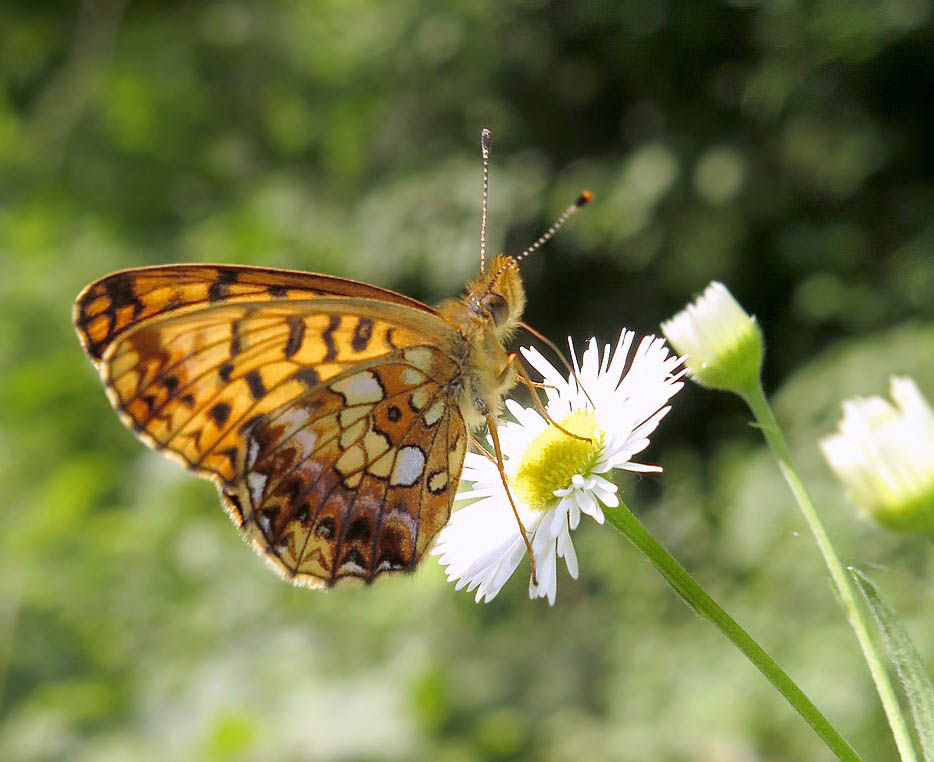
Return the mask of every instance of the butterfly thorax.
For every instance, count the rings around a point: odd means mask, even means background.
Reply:
[[[440,308],[443,317],[457,329],[449,351],[460,363],[460,372],[453,384],[456,397],[466,423],[470,429],[479,429],[487,416],[498,417],[501,412],[504,397],[517,383],[516,372],[505,346],[517,329],[525,304],[525,295],[517,265],[511,258],[501,255],[493,260],[482,277],[468,284],[466,295],[460,299],[443,303]]]

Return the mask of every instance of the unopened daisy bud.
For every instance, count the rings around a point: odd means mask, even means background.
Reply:
[[[738,392],[744,392],[758,384],[764,352],[762,336],[755,319],[746,313],[723,284],[713,281],[700,297],[661,326],[662,331],[676,351],[686,356],[685,364],[694,380],[702,385],[715,389]]]
[[[881,524],[891,529],[920,532],[934,532],[934,413],[910,377],[891,379],[890,393],[895,405],[880,397],[857,398],[843,402],[843,414],[837,433],[822,440],[820,445],[826,459],[853,502]]]

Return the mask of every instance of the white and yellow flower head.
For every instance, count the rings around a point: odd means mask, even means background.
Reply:
[[[531,542],[539,584],[530,581],[530,598],[546,597],[552,605],[556,595],[558,558],[563,558],[572,577],[578,577],[578,561],[570,535],[584,514],[603,524],[602,506],[617,507],[617,486],[604,475],[616,468],[634,471],[660,471],[660,467],[634,463],[631,459],[649,445],[649,436],[669,409],[667,402],[682,386],[681,359],[671,355],[662,338],[645,337],[632,355],[634,332],[623,331],[614,351],[608,344],[601,355],[595,339],[591,339],[579,367],[572,344],[571,351],[577,373],[564,376],[534,348],[522,348],[522,355],[544,377],[547,413],[561,428],[582,438],[570,437],[534,410],[507,399],[506,405],[516,422],[501,422],[498,427],[510,490]],[[474,486],[458,494],[458,499],[476,501],[454,513],[433,551],[458,589],[476,590],[476,601],[488,601],[495,597],[527,553],[496,465],[483,455],[468,453],[462,478]]]
[[[845,401],[837,433],[822,440],[820,446],[828,463],[854,503],[885,527],[907,531],[934,532],[934,413],[911,378],[897,377],[891,380],[890,392],[894,405],[881,397],[857,398]]]
[[[764,352],[762,335],[755,318],[748,315],[723,284],[713,281],[698,299],[660,326],[662,331],[676,351],[686,356],[685,364],[693,379],[702,385],[715,389],[737,392],[748,390],[758,383]]]

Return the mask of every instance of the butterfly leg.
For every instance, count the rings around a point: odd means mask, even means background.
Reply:
[[[524,322],[520,322],[520,326],[534,336],[553,351],[578,384],[586,399],[595,407],[592,399],[578,377],[577,372],[566,358],[561,350],[550,340],[531,326]]]
[[[536,389],[542,388],[554,388],[547,385],[532,381],[518,357],[517,353],[511,353],[508,357],[507,363],[514,365],[517,373],[519,382],[526,386],[530,392],[534,407],[545,419],[549,423],[568,436],[581,441],[590,442],[590,438],[581,436],[568,431],[551,418],[539,397]]]
[[[489,460],[494,463],[496,463],[496,459],[494,455],[487,450],[482,443],[476,437],[472,435],[471,438],[472,443],[481,455]]]
[[[532,388],[546,390],[550,389],[553,390],[558,390],[554,385],[528,380],[522,380],[522,383],[531,389]]]
[[[535,561],[531,544],[512,497],[505,472],[501,448],[495,420],[488,414],[486,420],[494,446],[495,460],[504,488],[520,530],[521,535],[526,546],[531,568],[531,577],[533,585],[538,586]],[[481,447],[482,452],[489,456],[485,449]]]

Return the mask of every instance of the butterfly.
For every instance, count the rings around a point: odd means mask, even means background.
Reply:
[[[144,443],[215,483],[228,515],[254,550],[286,581],[313,589],[351,579],[371,582],[382,574],[412,571],[449,518],[472,433],[488,423],[492,435],[506,395],[522,377],[521,368],[505,347],[519,326],[526,299],[516,258],[499,255],[467,286],[465,295],[434,308],[384,288],[334,276],[245,266],[188,264],[147,267],[116,272],[88,285],[77,298],[73,312],[77,334],[120,418]],[[538,248],[571,213],[591,199],[586,191],[525,255]],[[484,195],[481,252],[485,235],[489,134],[484,132]]]

